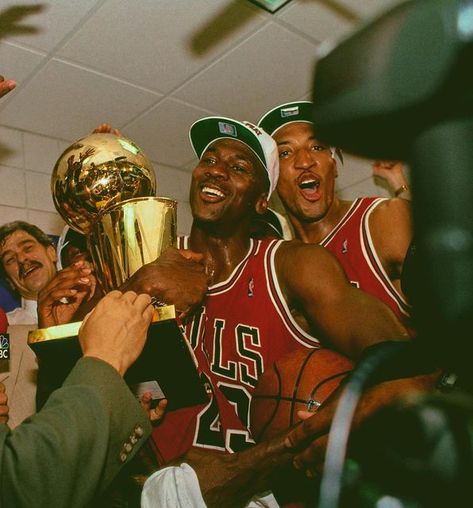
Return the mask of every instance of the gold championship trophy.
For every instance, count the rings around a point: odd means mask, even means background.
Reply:
[[[130,140],[120,136],[99,133],[92,134],[77,141],[63,152],[53,170],[51,184],[54,203],[58,211],[69,226],[87,237],[88,248],[95,268],[95,274],[103,292],[118,288],[143,265],[156,260],[166,248],[176,244],[176,200],[155,196],[156,188],[155,174],[151,164],[138,146]],[[173,409],[203,402],[207,399],[198,375],[192,350],[177,325],[174,305],[156,306],[155,316],[148,332],[148,339],[141,355],[125,374],[125,379],[137,396],[149,390],[155,399],[168,398],[168,408]],[[28,342],[40,360],[38,403],[42,405],[50,392],[61,384],[81,354],[77,335],[81,321],[30,332]]]

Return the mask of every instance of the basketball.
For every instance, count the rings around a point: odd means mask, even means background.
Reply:
[[[331,394],[338,387],[340,383],[353,368],[352,362],[344,356],[328,348],[298,350],[284,356],[276,362],[263,373],[259,380],[252,398],[250,413],[250,427],[253,437],[257,442],[272,437],[298,422],[297,411],[302,410],[315,411]]]

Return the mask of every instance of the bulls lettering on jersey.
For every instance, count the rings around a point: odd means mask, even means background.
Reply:
[[[202,378],[208,388],[209,403],[196,407],[169,412],[154,432],[152,436],[164,464],[168,462],[194,446],[232,452],[240,450],[254,442],[248,429],[251,397],[259,377],[265,369],[285,354],[300,348],[319,347],[319,341],[301,329],[292,317],[278,284],[274,266],[274,256],[282,240],[251,240],[249,251],[228,279],[209,288],[205,305],[186,326],[185,333],[193,348],[200,368]]]

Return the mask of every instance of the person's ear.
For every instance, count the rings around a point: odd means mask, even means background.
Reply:
[[[56,263],[57,261],[57,253],[56,249],[53,245],[49,245],[46,250],[48,258],[53,262]]]
[[[265,213],[269,206],[267,194],[265,191],[264,193],[260,194],[256,202],[255,207],[256,212],[261,215]]]

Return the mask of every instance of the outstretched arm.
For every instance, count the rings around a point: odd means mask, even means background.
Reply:
[[[394,197],[398,197],[409,200],[411,199],[411,194],[409,185],[406,177],[404,173],[404,167],[402,163],[398,161],[375,161],[372,166],[374,176],[383,179],[387,184]]]
[[[408,340],[408,333],[388,307],[381,301],[351,285],[348,281],[340,265],[334,256],[325,249],[317,245],[294,241],[283,243],[276,253],[276,268],[280,285],[288,302],[296,304],[301,307],[313,330],[323,343],[330,346],[349,357],[356,360],[367,346],[387,340]]]
[[[186,455],[183,460],[193,468],[197,475],[202,495],[208,508],[235,508],[245,506],[252,497],[271,488],[271,474],[280,466],[291,462],[294,454],[285,446],[284,435],[259,444],[247,450],[232,454],[223,454],[209,450],[191,449]]]
[[[54,508],[88,506],[95,495],[104,490],[122,466],[130,460],[151,430],[145,413],[121,377],[142,351],[153,312],[149,296],[114,291],[108,294],[84,321],[79,333],[79,339],[84,355],[77,363],[62,387],[53,393],[42,410],[10,432],[6,425],[0,425],[0,441],[2,490],[0,488],[0,505],[17,507],[46,506]],[[44,474],[30,474],[41,470]]]
[[[296,469],[305,470],[307,475],[312,477],[320,473],[324,461],[328,435],[334,414],[344,385],[341,385],[332,395],[328,401],[314,415],[307,412],[299,412],[302,422],[289,431],[285,443],[289,451],[296,452],[293,462]],[[351,428],[355,429],[364,419],[378,410],[406,396],[411,396],[416,393],[434,392],[439,373],[436,371],[430,374],[421,374],[417,376],[395,379],[378,384],[368,389],[363,393],[354,416]]]
[[[300,414],[302,422],[279,436],[258,444],[244,451],[232,454],[226,454],[193,448],[180,461],[192,466],[198,478],[198,486],[208,508],[235,508],[245,506],[250,498],[273,487],[273,475],[282,466],[293,464],[297,468],[305,471],[308,476],[313,477],[319,474],[324,460],[328,434],[342,388],[341,386],[325,404],[314,413]],[[433,390],[437,374],[430,374],[384,382],[371,388],[365,392],[355,415],[354,426],[358,425],[366,416],[400,398],[416,391],[424,392]],[[175,475],[180,472],[167,467],[159,473],[165,474],[175,482]],[[196,487],[182,476],[183,483],[180,488],[195,492]],[[148,491],[153,488],[152,483],[144,488]],[[160,494],[155,492],[151,499]],[[153,505],[145,503],[146,507]]]
[[[379,259],[387,275],[398,291],[402,294],[400,282],[404,262],[407,252],[412,240],[413,230],[410,202],[404,199],[397,198],[393,198],[381,202],[373,211],[369,219],[369,227],[373,244]]]

